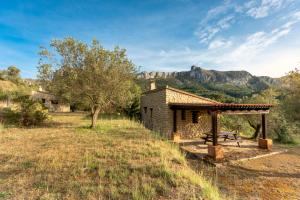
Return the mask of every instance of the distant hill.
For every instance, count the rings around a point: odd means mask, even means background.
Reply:
[[[207,70],[196,66],[192,66],[191,70],[187,71],[175,72],[142,72],[138,74],[139,82],[142,87],[142,89],[146,90],[149,79],[155,79],[158,86],[169,85],[178,88],[200,95],[214,99],[221,100],[227,102],[235,102],[244,97],[250,96],[253,94],[269,88],[272,86],[276,86],[280,84],[280,79],[277,79],[266,76],[255,76],[246,71],[227,71]]]

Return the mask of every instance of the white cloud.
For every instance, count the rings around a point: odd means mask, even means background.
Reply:
[[[212,39],[217,33],[221,31],[229,28],[234,21],[234,17],[232,14],[221,19],[214,24],[212,25],[205,24],[199,27],[198,30],[197,32],[196,30],[196,35],[197,35],[201,43],[206,43]]]
[[[208,48],[209,50],[213,50],[223,48],[227,48],[231,46],[232,44],[232,42],[231,41],[227,41],[223,39],[216,39],[218,40],[214,40],[209,44]]]
[[[154,51],[140,54],[141,57],[136,56],[133,60],[137,63],[142,63],[146,66],[151,66],[150,70],[171,71],[178,71],[187,70],[192,65],[201,65],[204,67],[212,67],[212,69],[231,70],[246,70],[256,75],[267,75],[275,77],[281,76],[292,69],[300,63],[300,50],[297,46],[291,47],[283,43],[273,49],[273,45],[282,39],[295,28],[296,23],[300,22],[296,15],[292,14],[288,21],[279,27],[268,32],[264,31],[259,31],[249,35],[238,45],[234,44],[233,41],[222,39],[216,39],[209,43],[208,49],[191,49],[187,47],[181,49],[163,50],[158,54]]]
[[[253,0],[251,1],[250,1],[245,4],[245,8],[248,9],[246,13],[250,16],[257,19],[265,17],[269,15],[269,13],[275,10],[277,10],[283,7],[288,1],[286,0],[262,0],[256,1],[258,0]]]
[[[295,0],[250,0],[243,4],[238,4],[234,2],[228,0],[223,2],[221,5],[211,9],[208,11],[204,19],[200,22],[195,34],[198,38],[201,43],[206,44],[210,41],[214,39],[215,36],[223,31],[228,29],[242,16],[249,16],[255,19],[263,18],[268,16],[272,13],[288,5]],[[300,12],[294,14],[300,18]],[[220,19],[216,21],[219,17]]]

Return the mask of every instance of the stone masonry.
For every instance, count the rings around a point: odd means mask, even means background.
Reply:
[[[144,93],[141,98],[141,113],[142,121],[145,127],[149,129],[160,133],[168,138],[172,138],[173,126],[173,111],[169,107],[169,103],[200,103],[207,104],[216,103],[215,101],[198,96],[184,91],[173,88],[167,86],[163,88],[158,89],[150,90]],[[182,118],[181,110],[177,110],[177,131],[181,136],[181,138],[186,138],[197,137],[203,133],[210,131],[211,127],[211,118],[209,114],[205,110],[199,111],[198,116],[198,123],[192,123],[192,111],[186,110],[185,113],[185,119]]]

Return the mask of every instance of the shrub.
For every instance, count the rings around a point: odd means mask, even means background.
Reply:
[[[23,126],[34,126],[42,124],[48,117],[48,111],[45,107],[40,101],[31,99],[29,96],[22,96],[17,99],[17,101],[20,105],[18,109],[14,110],[10,108],[7,108],[3,110],[4,122],[8,124],[15,124]]]

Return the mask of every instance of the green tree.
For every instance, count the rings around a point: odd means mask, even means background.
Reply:
[[[131,119],[138,119],[140,116],[140,103],[141,89],[138,85],[134,85],[131,89],[131,93],[132,95],[130,99],[124,109],[125,114]]]
[[[283,77],[283,81],[282,92],[283,96],[282,99],[283,109],[287,118],[291,121],[294,122],[299,122],[300,120],[300,72],[297,68],[293,71],[289,72],[287,76]]]
[[[280,102],[279,102],[278,98],[279,94],[277,90],[273,88],[271,88],[261,92],[260,94],[256,94],[254,95],[250,98],[244,99],[244,103],[260,103],[271,104],[273,105],[273,109],[272,107],[270,113],[268,116],[269,119],[275,118],[274,117],[274,113],[278,113],[280,108],[278,107]],[[256,139],[259,135],[261,128],[261,120],[260,116],[254,115],[247,115],[242,117],[244,117],[244,118],[248,123],[254,130],[254,132],[251,137],[252,139]],[[270,122],[272,122],[272,120],[268,120]]]
[[[17,67],[13,66],[9,66],[6,71],[7,71],[7,80],[9,80],[13,82],[18,84],[18,82],[19,84],[21,79],[20,75],[20,71]]]
[[[20,69],[16,68],[18,67],[13,66],[9,66],[6,70],[1,70],[0,73],[0,79],[3,80],[8,80],[12,82],[17,84],[20,83],[21,78],[20,75]]]
[[[72,38],[66,38],[63,40],[54,40],[51,42],[52,52],[44,48],[40,53],[41,57],[40,64],[38,68],[39,74],[39,78],[44,85],[52,92],[57,95],[62,99],[71,103],[77,102],[83,105],[88,105],[90,109],[92,117],[91,127],[95,127],[97,119],[99,113],[125,106],[131,97],[131,89],[134,84],[135,68],[132,62],[127,58],[125,50],[117,47],[110,51],[103,48],[97,40],[93,40],[91,44],[86,44]]]

